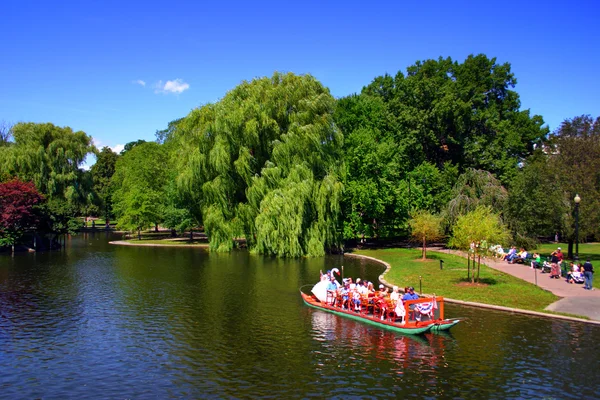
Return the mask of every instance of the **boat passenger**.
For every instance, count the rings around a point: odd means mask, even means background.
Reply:
[[[390,299],[391,299],[394,310],[395,315],[401,319],[401,324],[404,324],[405,322],[404,318],[406,313],[402,299],[400,297],[399,288],[396,286],[394,286],[391,294],[390,295]]]
[[[405,301],[410,300],[414,300],[419,299],[419,295],[414,292],[414,288],[412,287],[408,287],[406,288],[405,289],[405,293],[402,297],[402,300]]]
[[[379,292],[384,294],[384,297],[388,295],[388,288],[386,287],[382,284],[380,284],[379,287]]]
[[[355,288],[352,294],[353,297],[354,311],[359,312],[360,312],[361,304],[361,295],[358,289],[359,288]]]
[[[369,296],[370,296],[375,293],[374,287],[372,282],[368,282],[367,285],[367,289]]]
[[[349,305],[348,303],[350,291],[349,288],[350,285],[347,280],[344,285],[340,290],[342,301],[341,307],[344,309],[348,308],[349,310]]]
[[[357,281],[357,288],[361,295],[368,296],[367,282],[365,281],[361,281],[361,284],[358,284],[358,279]]]
[[[337,282],[333,276],[332,276],[329,283],[328,282],[327,291],[327,304],[334,306],[337,298],[337,291],[338,287]]]
[[[379,289],[380,289],[375,299],[375,304],[379,307],[381,315],[381,319],[384,320],[388,310],[388,306],[386,298],[387,296],[387,289],[383,286],[385,285],[380,284]]]
[[[393,303],[394,304],[400,299],[399,290],[398,286],[394,286],[390,295],[390,299]]]

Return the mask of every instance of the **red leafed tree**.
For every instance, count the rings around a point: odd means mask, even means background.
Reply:
[[[44,198],[37,190],[32,182],[24,182],[17,179],[14,179],[6,182],[0,183],[0,246],[6,246],[14,244],[22,235],[28,229],[35,228],[38,222],[38,216],[35,211],[34,206],[42,202]]]

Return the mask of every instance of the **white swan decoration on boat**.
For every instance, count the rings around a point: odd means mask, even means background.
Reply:
[[[333,268],[325,274],[321,273],[320,281],[316,284],[314,286],[311,291],[321,302],[326,302],[327,298],[327,287],[331,278],[334,277],[334,274],[340,275],[339,268]],[[339,288],[339,284],[336,279],[336,283]]]

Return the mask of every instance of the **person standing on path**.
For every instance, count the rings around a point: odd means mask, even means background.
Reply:
[[[551,262],[552,266],[550,278],[554,278],[559,279],[561,275],[561,264],[564,257],[564,256],[561,250],[561,247],[558,247],[557,250],[551,253]]]
[[[593,290],[593,275],[594,271],[593,266],[590,261],[588,258],[582,267],[584,272],[585,285],[584,289],[591,290]]]

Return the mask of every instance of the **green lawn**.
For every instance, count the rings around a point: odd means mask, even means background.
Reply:
[[[482,265],[480,271],[481,285],[470,285],[467,281],[467,260],[461,257],[438,252],[428,252],[428,260],[423,263],[420,259],[421,253],[420,249],[383,249],[379,250],[361,250],[354,253],[370,256],[388,262],[392,267],[385,277],[389,283],[401,287],[412,286],[419,291],[419,276],[422,277],[422,293],[438,295],[454,299],[543,312],[545,307],[559,299],[559,297],[532,284]],[[444,259],[443,270],[440,270],[439,258]]]

